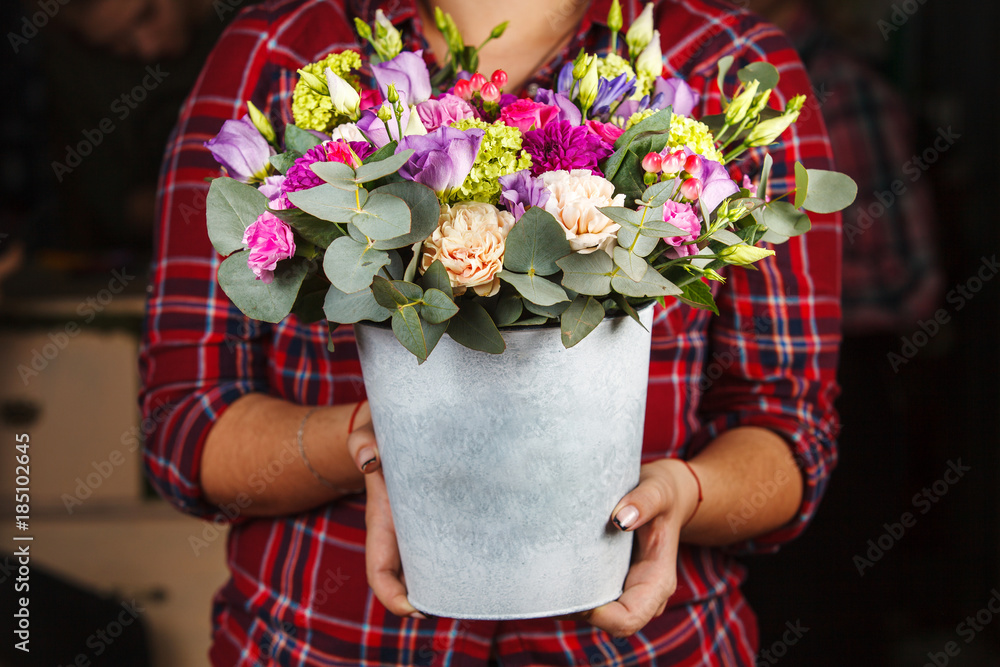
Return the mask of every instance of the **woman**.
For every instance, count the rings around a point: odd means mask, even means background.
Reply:
[[[433,6],[406,1],[272,0],[241,14],[221,40],[182,113],[165,166],[157,254],[142,362],[146,412],[166,402],[173,407],[147,443],[147,466],[159,491],[185,512],[233,524],[227,557],[233,577],[215,598],[212,661],[217,665],[486,664],[491,658],[503,665],[673,664],[753,665],[757,639],[754,615],[738,591],[743,571],[729,554],[738,550],[768,550],[800,533],[815,509],[835,459],[833,397],[839,322],[839,217],[818,216],[811,232],[788,243],[758,271],[733,272],[718,294],[719,317],[675,303],[656,313],[641,481],[610,516],[621,530],[636,530],[638,546],[622,598],[576,618],[497,622],[423,618],[407,601],[377,456],[351,331],[333,333],[334,352],[328,352],[325,326],[303,324],[293,317],[275,326],[247,320],[223,295],[214,280],[218,262],[204,227],[205,178],[219,173],[203,144],[229,119],[241,116],[246,100],[286,122],[296,69],[337,49],[359,48],[352,26],[355,15],[370,23],[381,7],[412,47],[445,54],[444,41],[429,21]],[[555,71],[582,48],[604,54],[609,42],[606,0],[509,0],[500,6],[463,0],[431,0],[453,16],[469,43],[479,43],[493,25],[510,18],[509,31],[481,53],[483,72],[503,66],[513,89],[551,81]],[[800,63],[781,33],[749,14],[713,0],[662,0],[654,11],[668,73],[683,76],[703,97],[701,113],[717,113],[716,62],[727,53],[735,58],[733,73],[749,62],[765,59],[781,69],[780,102],[810,89]],[[810,168],[830,168],[830,153],[821,119],[807,108],[798,125],[773,147],[772,192],[790,189],[796,159]],[[640,13],[639,2],[622,2],[626,25]]]

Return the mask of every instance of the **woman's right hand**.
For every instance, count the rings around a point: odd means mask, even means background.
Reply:
[[[351,433],[348,440],[348,447],[359,469],[364,473],[367,497],[366,510],[366,572],[369,585],[378,599],[388,611],[402,617],[426,618],[409,603],[384,477],[377,451],[377,444],[372,426],[369,421]]]

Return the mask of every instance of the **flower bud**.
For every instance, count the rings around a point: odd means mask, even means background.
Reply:
[[[303,69],[299,69],[298,72],[302,81],[311,89],[315,92],[321,95],[329,95],[330,90],[327,82]]]
[[[582,50],[581,50],[574,61],[574,65],[572,75],[575,82],[582,79],[587,72],[590,60],[590,57]]]
[[[508,27],[509,21],[506,21],[493,28],[490,35],[490,39],[499,39],[504,33]]]
[[[757,117],[766,108],[772,91],[769,89],[760,94],[748,113],[753,117]]]
[[[635,59],[637,55],[641,53],[653,39],[654,32],[653,13],[653,3],[649,2],[626,33],[626,42],[628,46],[630,58]]]
[[[661,166],[663,173],[668,174],[675,174],[679,172],[684,168],[685,162],[685,155],[683,151],[677,151],[667,155],[663,159]]]
[[[470,99],[472,92],[470,82],[465,79],[460,79],[455,83],[454,90],[455,95],[465,100]]]
[[[270,120],[249,101],[247,103],[251,121],[255,127],[268,142],[272,144],[276,142],[276,134],[273,126]]]
[[[485,102],[495,102],[499,100],[500,96],[500,92],[497,86],[492,81],[488,81],[483,84],[480,92],[482,97]]]
[[[598,59],[595,57],[591,57],[586,72],[580,81],[579,99],[584,109],[589,109],[593,104],[596,99],[599,87]]]
[[[394,83],[390,83],[387,89],[387,101],[391,103],[391,104],[395,104],[399,99],[398,93]]]
[[[377,113],[377,117],[383,122],[387,123],[392,120],[393,116],[391,108],[388,103],[383,103],[379,109]]]
[[[660,181],[657,174],[648,172],[643,173],[643,183],[648,187]]]
[[[622,29],[623,23],[623,19],[622,12],[619,0],[613,0],[607,19],[607,24],[612,32],[617,33]]]
[[[747,145],[754,147],[766,146],[777,140],[798,118],[801,108],[801,103],[796,110],[792,104],[796,98],[789,102],[784,114],[761,122],[752,129],[747,139]]]
[[[644,171],[655,175],[661,171],[663,158],[659,153],[650,152],[642,159],[642,167]]]
[[[371,41],[372,37],[372,31],[369,25],[365,21],[358,17],[354,17],[354,22],[357,34],[363,39]]]
[[[746,89],[731,101],[725,113],[725,122],[730,125],[737,125],[743,122],[747,115],[759,87],[759,81],[754,79]]]
[[[334,111],[347,116],[353,120],[357,120],[360,116],[360,95],[354,87],[335,73],[329,66],[325,71],[329,93],[333,106]]]
[[[739,244],[722,249],[719,254],[727,264],[748,265],[765,258],[774,255],[775,251],[745,244]]]
[[[639,77],[643,77],[649,80],[653,80],[661,76],[664,67],[663,63],[659,31],[653,31],[653,37],[637,58],[635,65],[635,70]]]
[[[508,75],[503,69],[499,69],[494,71],[491,77],[491,82],[496,85],[499,90],[501,90],[507,85],[508,79]]]
[[[700,197],[702,185],[701,181],[696,178],[690,178],[683,182],[680,189],[682,196],[686,199],[692,201],[696,200]]]
[[[403,47],[401,35],[394,25],[390,22],[381,9],[377,9],[375,14],[376,26],[376,38],[373,42],[373,45],[380,58],[384,61],[390,60],[396,57],[401,52]]]
[[[476,92],[480,92],[483,86],[487,82],[486,78],[482,74],[477,72],[471,77],[470,82],[470,86],[472,91]]]

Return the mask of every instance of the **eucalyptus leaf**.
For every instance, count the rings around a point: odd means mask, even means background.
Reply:
[[[622,225],[631,225],[637,227],[641,224],[642,212],[623,207],[610,207],[600,207],[598,210],[615,222]]]
[[[351,293],[368,288],[375,276],[381,268],[389,264],[391,260],[387,252],[374,249],[347,236],[334,240],[327,249],[324,258],[324,271],[332,284],[345,293]]]
[[[500,279],[513,286],[527,301],[544,306],[550,306],[562,301],[569,301],[563,288],[556,284],[537,275],[528,275],[510,271],[506,269],[497,274]]]
[[[274,323],[280,322],[290,313],[308,270],[308,263],[304,258],[298,257],[280,262],[274,272],[272,283],[267,283],[258,279],[247,264],[249,252],[243,251],[229,256],[221,264],[218,271],[218,280],[222,289],[232,302],[245,314],[252,319]]]
[[[671,296],[681,294],[681,289],[665,278],[657,270],[647,270],[641,280],[635,281],[625,275],[619,273],[612,277],[611,286],[616,292],[631,297],[648,297]]]
[[[475,301],[468,300],[463,302],[460,306],[459,312],[449,320],[448,335],[460,344],[468,348],[493,354],[501,354],[505,349],[505,343],[495,323],[482,305]]]
[[[434,289],[441,291],[451,298],[454,297],[449,275],[446,269],[440,260],[435,260],[424,273],[420,280],[420,284],[425,290]]]
[[[776,88],[780,78],[779,72],[775,66],[769,63],[762,61],[757,61],[750,64],[739,70],[737,74],[740,81],[748,85],[754,80],[759,81],[758,94]]]
[[[581,341],[599,325],[604,318],[605,310],[598,300],[591,296],[579,295],[561,316],[561,339],[564,347],[571,348]]]
[[[502,327],[511,325],[519,319],[523,311],[522,298],[514,294],[510,294],[500,298],[495,310],[494,317],[498,327]]]
[[[767,187],[773,162],[773,160],[769,153],[765,153],[762,165],[757,192],[759,197],[763,199],[766,198],[767,192]]]
[[[688,236],[687,232],[663,220],[663,216],[662,209],[657,209],[647,215],[645,220],[639,228],[639,233],[644,236],[659,238],[677,236]]]
[[[622,224],[617,235],[618,245],[626,248],[630,248],[633,253],[641,257],[645,257],[649,255],[660,241],[660,237],[640,235],[638,226],[627,224]]]
[[[383,267],[380,272],[386,274],[392,280],[403,280],[404,276],[405,268],[403,264],[402,258],[398,252],[394,250],[389,250],[387,253],[390,259],[389,264]]]
[[[757,210],[754,214],[763,225],[777,234],[789,237],[798,236],[810,230],[811,224],[809,217],[804,213],[795,208],[793,204],[783,201],[771,202],[767,207]]]
[[[209,238],[218,253],[225,256],[243,248],[243,238],[245,231],[264,212],[268,199],[255,188],[228,177],[220,177],[212,181],[206,201],[207,213],[207,229]]]
[[[275,210],[268,208],[270,212],[288,224],[304,238],[322,249],[327,248],[334,239],[344,236],[344,231],[336,224],[326,220],[322,220],[298,208],[281,209]]]
[[[324,319],[324,305],[326,294],[326,290],[320,290],[307,293],[300,293],[296,299],[290,312],[297,316],[302,323],[306,324],[310,324]]]
[[[556,260],[568,255],[572,252],[563,227],[551,214],[540,207],[535,206],[528,209],[510,231],[506,238],[503,261],[505,269],[524,274],[546,276],[558,272],[559,268],[556,264]]]
[[[655,208],[664,205],[673,195],[678,185],[677,179],[671,179],[669,180],[656,183],[649,187],[642,195],[642,201],[649,207]]]
[[[297,207],[321,220],[339,223],[349,223],[358,212],[358,205],[364,206],[369,195],[364,189],[347,191],[328,184],[324,184],[308,189],[288,193],[289,200]]]
[[[561,259],[557,263],[564,273],[562,281],[563,286],[580,294],[602,296],[609,294],[611,290],[611,273],[614,269],[613,260],[604,252],[599,250],[588,254],[574,253]]]
[[[717,79],[717,84],[723,107],[727,107],[729,103],[724,91],[724,81],[734,61],[734,57],[731,55],[726,55],[719,59],[717,63],[718,70]]]
[[[566,301],[562,301],[550,306],[541,306],[526,300],[523,301],[524,308],[535,315],[544,317],[548,319],[553,318],[558,318],[570,305],[572,299],[567,299]]]
[[[395,151],[398,146],[397,142],[393,140],[380,148],[363,160],[363,164],[367,164],[381,161],[390,157],[395,154]]]
[[[795,171],[795,189],[794,206],[797,208],[802,208],[806,201],[809,189],[809,177],[808,170],[797,160],[794,167]]]
[[[391,320],[393,331],[397,339],[404,347],[418,358],[419,363],[423,363],[436,345],[443,331],[440,326],[430,327],[422,321],[415,308],[411,307],[404,307],[392,313]]]
[[[808,169],[808,193],[803,204],[806,210],[822,214],[833,213],[841,210],[851,205],[855,200],[857,193],[857,184],[846,174],[830,171],[815,169]]]
[[[406,203],[398,197],[389,194],[373,191],[368,198],[361,211],[352,215],[351,222],[368,237],[375,240],[386,240],[410,233],[410,210]]]
[[[391,281],[379,276],[375,276],[371,283],[370,288],[377,302],[385,308],[394,309],[410,306],[422,298],[423,291],[418,285],[401,281]]]
[[[310,169],[318,176],[327,183],[336,188],[353,192],[359,187],[355,179],[355,171],[349,166],[339,162],[331,161],[329,162],[315,162],[310,165]]]
[[[458,308],[450,296],[441,291],[433,288],[423,292],[423,304],[420,311],[421,317],[431,324],[438,324],[444,322],[453,316],[458,312]]]
[[[356,169],[354,179],[359,183],[370,182],[397,172],[399,168],[406,164],[415,151],[414,149],[407,149],[399,153],[385,158],[376,162],[367,162]]]
[[[645,260],[630,252],[625,248],[618,246],[613,249],[614,255],[614,262],[619,267],[631,278],[636,281],[640,281],[643,277],[649,267]]]
[[[286,150],[293,151],[304,154],[312,148],[321,143],[321,140],[311,133],[298,127],[292,123],[285,126],[285,133],[284,137]]]
[[[440,204],[435,193],[428,187],[422,184],[414,182],[399,182],[385,185],[372,191],[372,194],[383,194],[395,196],[403,200],[409,208],[410,214],[410,228],[408,232],[400,236],[384,240],[377,240],[373,246],[377,249],[383,249],[402,248],[427,239],[437,227],[440,214]]]
[[[711,238],[729,246],[741,244],[744,240],[731,231],[724,229],[719,229],[712,233]]]
[[[302,154],[295,151],[286,151],[286,152],[275,155],[269,157],[270,164],[281,174],[286,174],[288,170],[294,163],[298,159],[302,157]]]
[[[406,268],[404,274],[403,279],[407,281],[412,282],[416,277],[417,271],[421,261],[422,250],[423,242],[418,242],[412,245],[411,252],[412,254],[411,259]]]
[[[641,320],[636,310],[623,294],[613,294],[614,301],[617,307],[624,312],[647,331],[645,324]]]
[[[391,317],[391,311],[378,304],[372,292],[366,289],[348,294],[331,285],[328,291],[324,303],[324,312],[329,321],[345,324],[352,324],[363,321],[381,322]]]

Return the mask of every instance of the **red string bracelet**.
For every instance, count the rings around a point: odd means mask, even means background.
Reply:
[[[356,405],[352,413],[349,421],[348,430],[348,435],[354,432],[354,425],[356,417],[362,406],[367,402],[367,398],[364,398]]]
[[[699,478],[689,463],[679,458],[680,462],[684,464],[695,478],[698,490],[698,502],[694,511],[684,524],[683,523],[682,528],[687,526],[695,516],[703,500],[702,486]]]

